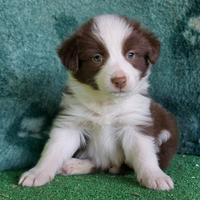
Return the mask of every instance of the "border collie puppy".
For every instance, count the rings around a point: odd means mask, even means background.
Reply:
[[[85,174],[94,172],[107,170],[112,173],[118,174],[122,172],[122,167],[124,163],[134,170],[140,184],[148,188],[158,190],[169,190],[174,187],[172,179],[161,170],[168,167],[177,149],[178,133],[175,119],[160,106],[151,99],[148,94],[148,79],[150,71],[150,65],[156,63],[158,59],[160,51],[160,44],[154,35],[145,29],[141,28],[140,23],[135,21],[130,21],[125,17],[114,15],[102,15],[93,18],[89,21],[81,26],[79,30],[61,45],[58,54],[63,64],[68,70],[67,88],[65,91],[61,105],[63,109],[59,114],[55,120],[50,134],[50,138],[43,151],[40,160],[36,166],[23,174],[20,179],[19,184],[26,186],[40,186],[52,180],[56,174]]]

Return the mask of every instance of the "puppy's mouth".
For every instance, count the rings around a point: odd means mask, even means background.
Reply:
[[[111,95],[115,97],[125,97],[129,95],[130,93],[130,91],[126,91],[118,90],[120,91],[115,91],[111,92]]]

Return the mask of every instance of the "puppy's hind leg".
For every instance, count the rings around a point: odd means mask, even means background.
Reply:
[[[93,161],[89,159],[83,159],[71,158],[68,162],[63,164],[58,174],[63,175],[77,175],[84,174],[99,173],[101,170],[97,168],[96,167]]]

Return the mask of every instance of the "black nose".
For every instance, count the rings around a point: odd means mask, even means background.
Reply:
[[[122,88],[126,86],[126,77],[114,77],[116,78],[112,78],[111,81],[115,86],[116,87],[121,89]]]

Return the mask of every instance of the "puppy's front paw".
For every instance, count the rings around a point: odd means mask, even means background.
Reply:
[[[37,186],[41,186],[49,182],[54,178],[54,174],[50,174],[47,170],[41,170],[34,168],[22,174],[22,176],[21,176],[18,184],[24,186],[28,187]]]
[[[165,173],[161,171],[161,172],[154,173],[150,173],[144,176],[140,177],[138,177],[138,179],[141,185],[142,185],[150,189],[159,190],[169,190],[174,188],[174,184],[171,178],[165,174]]]

